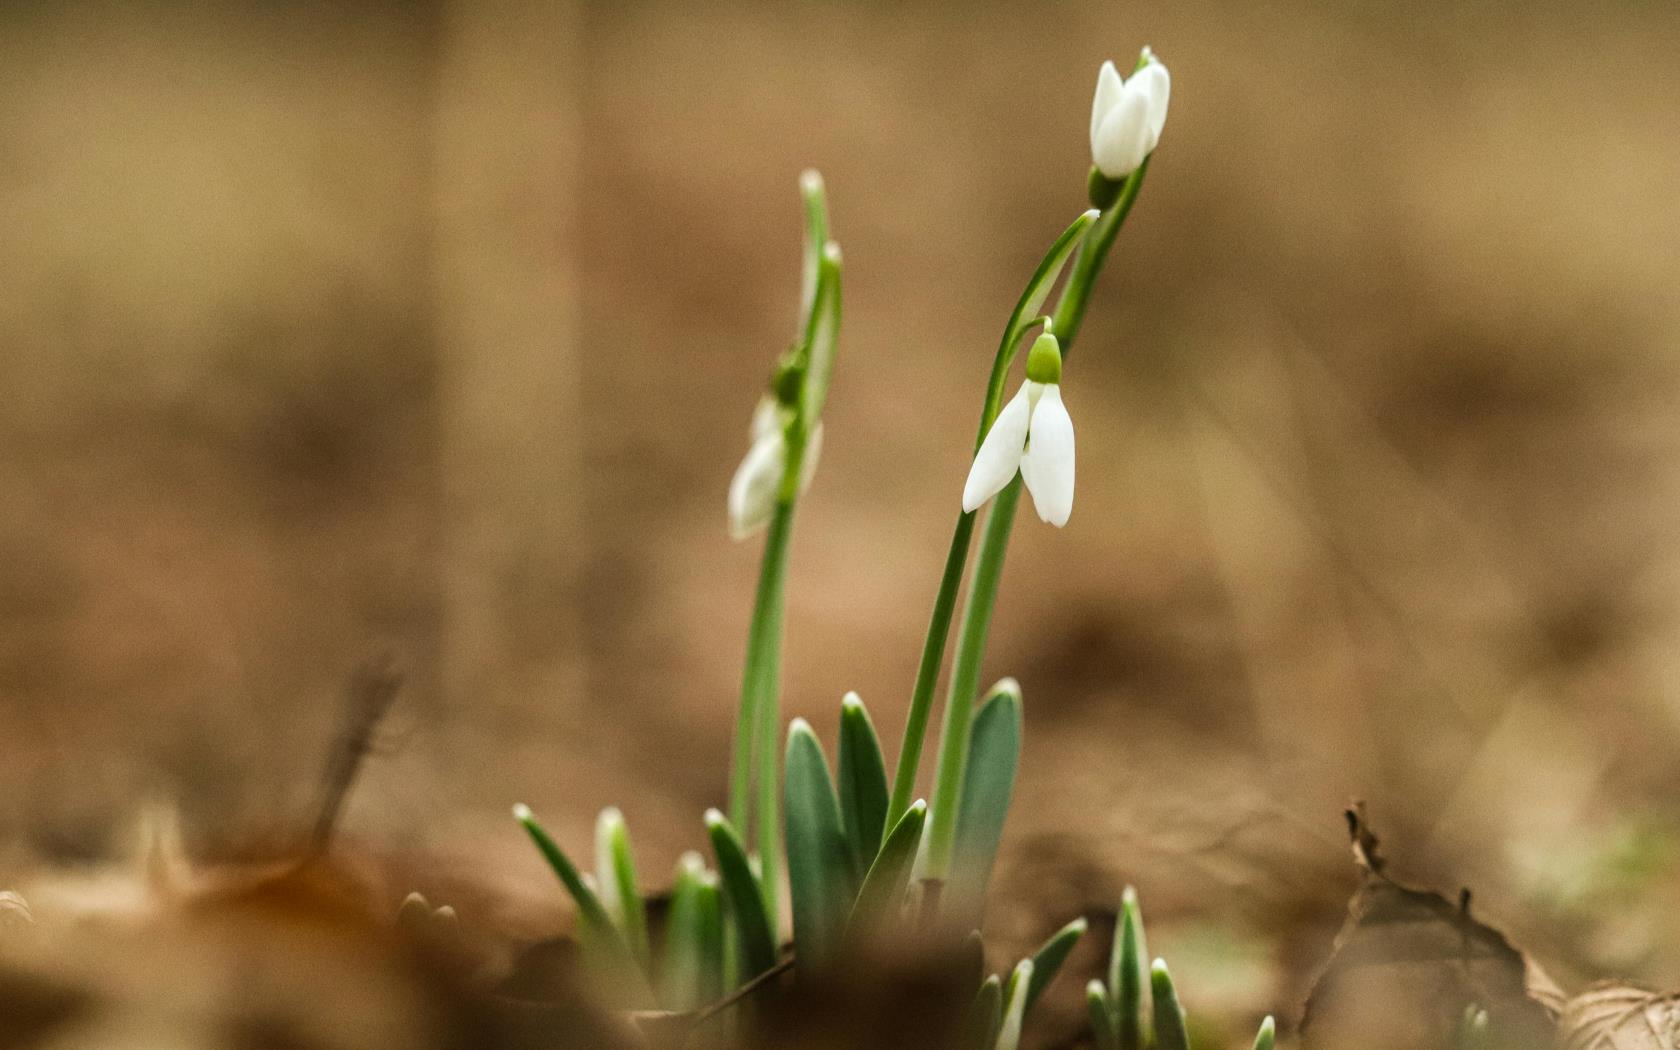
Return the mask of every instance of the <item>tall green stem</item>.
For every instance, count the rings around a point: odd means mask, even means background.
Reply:
[[[745,833],[753,812],[754,785],[757,791],[756,822],[764,894],[773,934],[776,926],[780,841],[778,806],[780,786],[777,775],[781,646],[785,601],[785,581],[794,510],[792,499],[778,500],[768,529],[749,633],[739,712],[733,748],[730,801],[730,821]]]
[[[922,877],[931,880],[946,879],[969,747],[973,708],[978,693],[980,666],[1022,483],[1019,473],[996,498],[986,524],[963,615],[962,630],[954,660],[942,732],[932,808],[929,814]],[[1148,168],[1148,159],[1124,181],[1118,196],[1079,245],[1078,252],[1052,316],[1051,325],[1065,357],[1078,334],[1095,280],[1137,197]],[[919,675],[913,703],[925,687],[930,695],[950,618],[949,603],[954,603],[956,575],[960,575],[974,516],[966,514],[959,522],[930,630],[923,663],[925,670],[937,627],[939,644],[927,682]],[[1012,321],[996,364],[981,427],[982,439],[1001,403],[1003,370],[1008,368],[1007,350],[1019,331]],[[907,747],[901,757],[898,787],[915,776],[913,767],[906,778],[902,759],[911,750]],[[913,738],[919,750],[922,735]],[[1018,305],[1017,318],[1026,316]]]
[[[994,499],[982,536],[956,650],[947,699],[935,785],[935,795],[929,816],[923,878],[940,881],[947,877],[962,782],[968,755],[973,708],[978,692],[980,670],[1015,513],[1023,484],[1019,473]]]
[[[976,517],[974,512],[966,512],[959,517],[951,543],[926,636],[912,696],[906,727],[884,826],[893,827],[911,805],[933,697],[947,642]]]
[[[925,640],[911,701],[886,819],[891,828],[911,804],[927,726],[975,521],[974,513],[964,512],[958,518]],[[1021,335],[1027,330],[1069,258],[1087,234],[1098,213],[1090,210],[1074,221],[1054,243],[1027,284],[1006,326],[994,361],[975,441],[978,450],[1002,406],[1008,371]]]

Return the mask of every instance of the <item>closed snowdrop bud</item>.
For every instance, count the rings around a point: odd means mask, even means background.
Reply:
[[[728,514],[731,537],[737,540],[744,539],[766,526],[772,516],[786,467],[787,448],[783,424],[783,410],[773,397],[765,396],[755,411],[751,427],[752,444],[732,480],[728,495]],[[823,428],[820,422],[810,435],[801,464],[800,492],[809,487],[821,449]]]
[[[1146,63],[1128,79],[1123,80],[1112,61],[1104,62],[1100,70],[1093,105],[1090,136],[1093,164],[1109,180],[1122,180],[1139,167],[1158,144],[1167,114],[1170,91],[1170,76],[1166,67],[1146,51]]]
[[[1047,332],[1039,336],[1028,355],[1027,378],[1013,399],[1001,410],[978,450],[965,485],[962,504],[965,512],[972,512],[1003,489],[1019,470],[1041,520],[1062,528],[1070,518],[1074,489],[1075,444],[1072,421],[1060,395],[1061,354],[1055,337]]]

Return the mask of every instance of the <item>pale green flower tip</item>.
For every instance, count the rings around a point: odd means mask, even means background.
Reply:
[[[790,740],[796,736],[808,736],[815,740],[815,732],[804,717],[796,717],[789,723],[788,736]]]
[[[1037,337],[1029,352],[1026,373],[1029,381],[1047,385],[1060,383],[1062,360],[1058,342],[1053,334],[1047,330]]]
[[[1087,918],[1083,917],[1079,917],[1067,924],[1065,930],[1071,932],[1075,932],[1080,935],[1085,934],[1089,928],[1089,922]]]
[[[1151,973],[1153,981],[1157,983],[1165,982],[1170,984],[1171,978],[1167,965],[1164,959],[1156,958],[1151,966]]]
[[[1101,980],[1093,979],[1086,984],[1086,995],[1088,1000],[1095,1001],[1106,1001],[1106,987]]]
[[[533,813],[529,806],[523,803],[517,803],[512,808],[512,814],[515,820],[523,824],[530,824],[533,820]]]
[[[1276,1029],[1276,1025],[1275,1018],[1271,1015],[1267,1015],[1262,1022],[1260,1028],[1260,1035],[1268,1040],[1275,1039]],[[1482,1017],[1485,1021],[1485,1013]]]
[[[807,168],[800,173],[799,180],[800,189],[806,196],[812,196],[823,193],[825,187],[824,180],[820,172],[813,168]]]
[[[625,822],[622,812],[616,807],[608,806],[599,812],[597,824],[598,828],[615,830],[624,826]]]
[[[830,240],[825,243],[823,250],[824,259],[834,267],[839,268],[844,260],[841,248],[837,242]]]
[[[925,815],[928,808],[928,804],[925,799],[917,799],[908,808],[907,812],[912,812],[918,815]]]
[[[709,808],[704,813],[703,820],[708,829],[720,827],[726,827],[728,823],[723,813],[719,810],[715,808]]]
[[[1135,909],[1138,905],[1138,893],[1134,886],[1129,885],[1124,888],[1122,896],[1123,906]]]
[[[844,712],[861,712],[865,709],[863,703],[858,693],[854,691],[849,691],[842,697],[842,707]]]

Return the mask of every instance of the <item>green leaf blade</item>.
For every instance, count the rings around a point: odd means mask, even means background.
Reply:
[[[581,919],[587,925],[603,932],[616,932],[613,924],[596,893],[588,887],[576,866],[534,817],[529,807],[522,804],[514,806],[514,817],[524,828],[578,907]]]
[[[1190,1050],[1189,1040],[1184,1012],[1179,1002],[1173,982],[1164,961],[1157,959],[1151,967],[1151,983],[1153,1003],[1154,1043],[1155,1050]]]
[[[1274,1050],[1276,1037],[1275,1020],[1272,1016],[1267,1016],[1262,1022],[1253,1045],[1253,1050]],[[1486,1013],[1482,1015],[1485,1027]]]
[[[1002,1008],[1003,996],[1002,983],[998,975],[991,975],[983,982],[969,1011],[963,1038],[958,1045],[973,1050],[994,1050],[1002,1021]]]
[[[1115,1026],[1114,1011],[1105,987],[1101,980],[1093,979],[1086,986],[1087,1010],[1097,1050],[1118,1050],[1119,1044],[1118,1032]]]
[[[965,767],[953,841],[949,898],[957,916],[979,914],[1000,843],[1017,773],[1022,736],[1022,697],[1018,685],[1010,678],[996,684],[976,715],[972,727],[968,761]]]
[[[645,968],[649,965],[649,943],[645,905],[639,892],[626,824],[621,812],[609,806],[600,813],[596,829],[596,854],[598,895],[604,910],[617,926],[638,963]]]
[[[1082,917],[1068,923],[1049,938],[1034,955],[1032,978],[1027,989],[1024,1009],[1029,1010],[1057,975],[1074,947],[1087,931],[1089,922]]]
[[[803,967],[820,968],[833,958],[841,940],[846,914],[854,899],[856,886],[837,799],[822,749],[813,731],[803,719],[795,719],[789,727],[785,764],[786,857],[794,924],[795,951]]]
[[[865,877],[848,921],[848,935],[854,937],[869,937],[895,916],[909,883],[927,814],[927,803],[918,799],[906,812],[891,832]]]
[[[863,879],[881,850],[888,800],[888,790],[884,758],[875,729],[861,700],[855,693],[849,693],[842,701],[837,766],[840,811],[856,877]]]
[[[660,977],[661,1003],[668,1009],[678,1011],[693,1010],[710,1002],[722,995],[723,937],[720,891],[716,875],[708,870],[698,853],[688,852],[679,859],[667,921]]]
[[[736,931],[740,954],[741,980],[748,980],[770,969],[776,964],[777,950],[765,910],[763,894],[738,834],[720,812],[714,809],[707,812],[705,819],[718,870],[723,898],[729,919]]]
[[[1034,967],[1032,960],[1022,960],[1013,971],[1004,994],[1005,1003],[1003,1017],[996,1041],[996,1050],[1017,1050],[1022,1034],[1029,989],[1032,982]]]
[[[1109,978],[1118,1036],[1121,1050],[1142,1050],[1145,1027],[1144,995],[1147,953],[1145,935],[1137,893],[1133,887],[1127,886],[1123,895],[1118,929],[1111,952]]]
[[[842,256],[838,245],[831,241],[824,245],[818,264],[816,292],[808,327],[805,334],[803,352],[805,375],[801,390],[799,413],[807,439],[818,424],[831,380],[841,321],[841,280]]]

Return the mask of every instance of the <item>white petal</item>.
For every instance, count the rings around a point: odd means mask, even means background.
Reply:
[[[1029,384],[1024,383],[1020,390],[1004,407],[988,432],[976,454],[964,487],[962,505],[965,512],[971,512],[1000,491],[1012,480],[1019,466],[1026,441],[1032,409]]]
[[[801,494],[808,490],[814,475],[822,447],[824,428],[820,420],[807,440],[801,464],[799,490]]]
[[[766,525],[772,515],[785,461],[785,442],[781,433],[777,431],[753,443],[732,479],[728,495],[728,514],[731,537],[737,540],[743,539]]]
[[[1170,94],[1170,75],[1165,65],[1152,61],[1134,75],[1124,86],[1128,92],[1136,92],[1146,97],[1146,125],[1149,129],[1149,150],[1153,149],[1158,142],[1166,119]]]
[[[1041,520],[1062,528],[1069,519],[1073,502],[1075,475],[1075,442],[1072,422],[1059,393],[1059,385],[1048,385],[1032,414],[1029,445],[1020,465],[1022,475]]]
[[[1094,96],[1091,123],[1091,139],[1093,156],[1097,149],[1098,133],[1103,121],[1119,100],[1123,92],[1123,81],[1112,61],[1105,61],[1100,69],[1097,85]]]
[[[750,428],[750,438],[756,442],[782,427],[781,410],[775,398],[766,394],[759,401],[754,411]]]
[[[1125,91],[1115,106],[1103,120],[1093,144],[1093,161],[1105,177],[1114,180],[1123,179],[1139,166],[1148,154],[1148,96],[1142,92]]]

